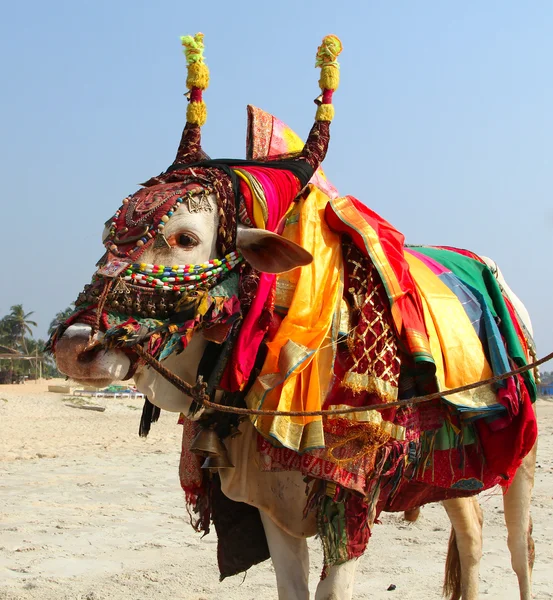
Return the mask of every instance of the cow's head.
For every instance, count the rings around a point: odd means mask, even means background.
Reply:
[[[127,198],[106,226],[103,238],[106,251],[91,282],[77,299],[75,313],[59,330],[51,342],[59,370],[80,383],[104,386],[115,380],[133,376],[138,388],[157,406],[170,411],[187,412],[191,400],[139,359],[133,348],[140,346],[188,383],[194,383],[209,341],[221,344],[230,338],[235,340],[246,313],[251,317],[259,304],[266,312],[270,303],[258,299],[260,278],[311,263],[311,255],[295,243],[279,235],[286,214],[323,159],[328,145],[331,114],[331,90],[325,87],[317,118],[302,152],[295,157],[272,161],[209,160],[201,149],[200,127],[205,119],[205,107],[200,93],[208,84],[207,68],[201,59],[191,61],[188,53],[191,95],[186,124],[174,163],[166,172],[147,181],[142,189]],[[193,39],[196,51],[202,38]],[[336,69],[335,63],[327,63],[326,69]],[[260,328],[258,317],[251,326]],[[185,47],[191,38],[183,38]]]

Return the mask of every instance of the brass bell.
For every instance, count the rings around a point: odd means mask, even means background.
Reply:
[[[195,437],[190,446],[190,450],[192,453],[204,456],[217,455],[225,452],[226,450],[221,440],[213,428],[202,428]]]
[[[223,443],[213,428],[203,428],[196,436],[192,442],[190,448],[190,452],[207,457],[202,465],[202,469],[206,469],[215,470],[221,468],[233,468],[234,466],[228,456],[227,450]]]
[[[230,460],[227,453],[225,448],[225,453],[217,455],[212,455],[207,457],[202,465],[201,469],[209,469],[234,468],[234,466]]]
[[[229,436],[231,439],[239,436],[243,434],[242,433],[239,428],[233,425],[230,426],[230,431]]]

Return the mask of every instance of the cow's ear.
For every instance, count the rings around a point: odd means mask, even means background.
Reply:
[[[313,255],[299,245],[277,234],[262,229],[239,227],[237,233],[237,248],[248,263],[258,271],[269,273],[282,273],[312,263]]]

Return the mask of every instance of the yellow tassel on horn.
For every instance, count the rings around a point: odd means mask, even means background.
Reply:
[[[342,51],[342,44],[339,38],[334,35],[328,35],[323,38],[322,42],[317,51],[315,67],[321,67],[321,73],[319,81],[319,86],[323,93],[323,97],[322,104],[317,108],[316,121],[331,121],[334,117],[334,109],[331,103],[332,93],[339,87],[339,64],[337,58]]]
[[[204,126],[207,116],[207,109],[205,103],[202,99],[202,92],[209,86],[209,70],[204,61],[204,53],[203,33],[198,33],[194,36],[182,36],[181,41],[186,59],[187,63],[187,77],[186,84],[191,93],[191,98],[187,110],[187,122],[194,125]]]

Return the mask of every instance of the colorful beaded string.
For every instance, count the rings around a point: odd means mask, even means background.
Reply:
[[[237,251],[232,251],[222,259],[214,259],[198,265],[180,265],[168,266],[143,263],[132,263],[122,274],[123,280],[134,284],[139,284],[161,290],[170,290],[174,291],[191,290],[200,287],[211,286],[221,279],[244,259]]]

